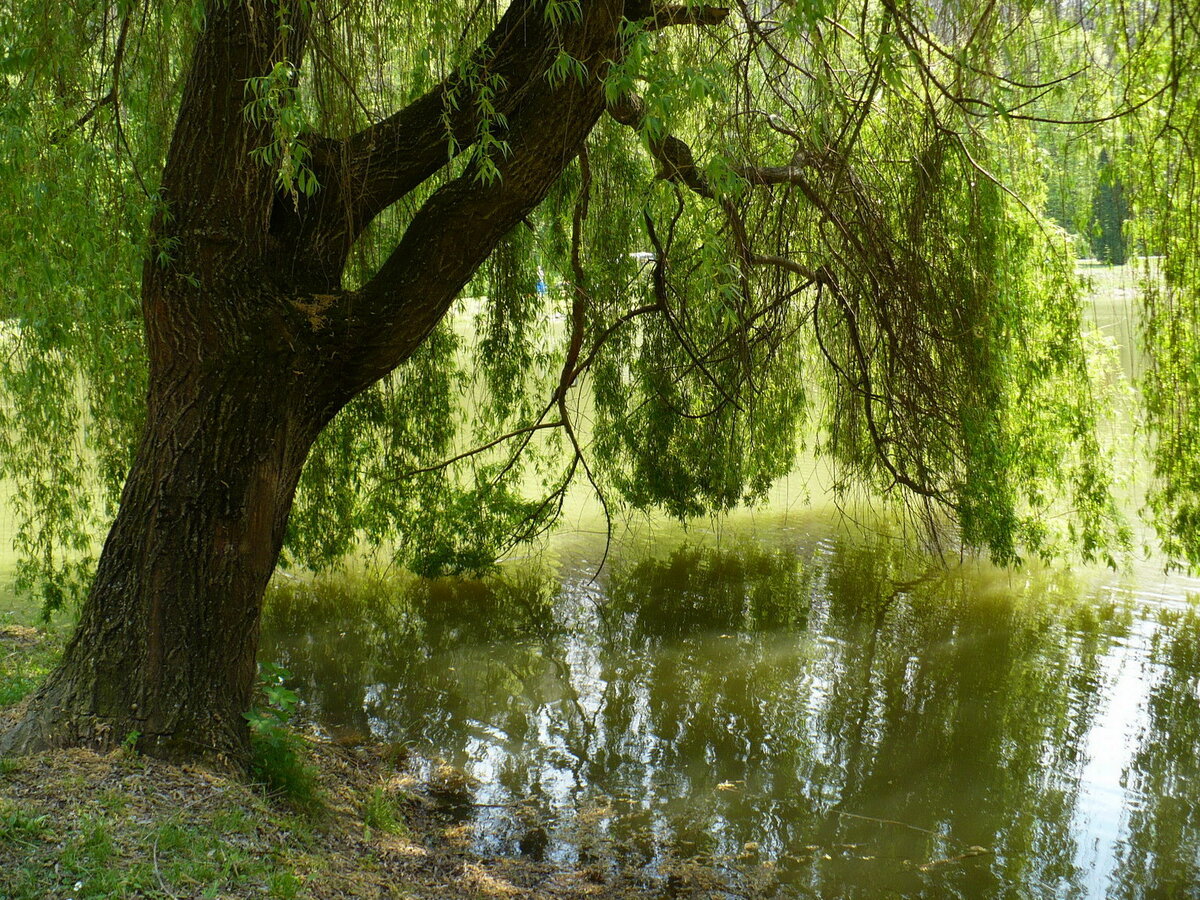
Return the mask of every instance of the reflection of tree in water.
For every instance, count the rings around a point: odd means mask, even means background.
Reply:
[[[907,894],[927,889],[939,895],[1000,896],[1019,885],[1045,896],[1069,896],[1083,873],[1075,872],[1071,823],[1082,766],[1080,743],[1093,723],[1101,697],[1101,666],[1104,654],[1128,627],[1123,620],[1054,602],[1053,585],[1042,585],[1021,597],[1014,592],[988,593],[976,574],[954,572],[906,586],[885,597],[862,579],[865,564],[834,566],[829,586],[830,610],[827,628],[848,650],[837,659],[815,738],[832,773],[825,788],[838,787],[831,810],[920,825],[952,839],[935,839],[918,831],[838,816],[827,819],[826,828],[848,842],[866,842],[882,856],[919,861],[950,858],[975,845],[996,851],[959,865],[907,870],[901,880]],[[869,895],[871,873],[861,866],[845,865],[835,879],[848,884],[857,870],[864,877],[859,886]],[[876,553],[877,571],[887,557]]]
[[[279,586],[271,593],[264,620],[264,636],[260,657],[278,662],[291,671],[298,691],[336,732],[403,740],[439,735],[455,740],[478,710],[470,699],[494,698],[502,689],[531,680],[531,671],[545,669],[535,648],[555,628],[553,584],[541,573],[521,573],[508,578],[415,580],[408,582],[333,579]],[[465,647],[504,641],[532,641],[528,653],[510,656],[506,668],[457,670],[453,659]]]
[[[1011,577],[972,568],[915,577],[904,558],[885,545],[847,544],[819,553],[690,548],[614,566],[597,607],[586,600],[586,585],[551,586],[545,579],[422,583],[398,595],[304,589],[280,592],[271,605],[269,631],[307,635],[307,644],[269,642],[267,651],[299,675],[301,692],[343,725],[469,757],[486,777],[482,799],[540,798],[561,811],[551,836],[576,850],[664,868],[664,860],[728,856],[733,866],[772,858],[776,875],[796,890],[832,896],[875,897],[888,890],[929,897],[1070,896],[1084,892],[1072,829],[1087,738],[1108,688],[1103,659],[1131,631],[1128,611],[1093,601],[1074,602],[1070,586],[1028,573]],[[1196,735],[1167,739],[1166,717],[1142,750],[1149,771],[1169,756],[1184,797],[1196,797]],[[1141,817],[1167,816],[1141,828],[1194,858],[1198,841],[1195,813],[1149,806]],[[1121,861],[1133,884],[1146,875],[1163,847],[1153,841]],[[1188,686],[1174,668],[1158,682],[1155,704],[1182,703]],[[498,812],[480,828],[502,833],[506,819]],[[516,838],[498,844],[516,852]]]
[[[1127,836],[1118,850],[1118,858],[1110,895],[1121,900],[1200,897],[1200,610],[1193,606],[1185,611],[1163,613],[1153,640],[1146,676],[1152,682],[1146,707],[1147,722],[1139,737],[1139,745],[1124,773],[1125,787],[1137,793],[1141,801],[1130,810]]]
[[[779,645],[769,634],[732,640],[725,655],[687,636],[651,658],[644,673],[651,734],[670,736],[654,752],[661,769],[677,774],[655,798],[664,803],[681,792],[699,798],[709,817],[702,831],[720,836],[712,849],[732,854],[750,841],[779,856],[782,876],[836,895],[878,896],[881,879],[907,894],[999,896],[1018,886],[1051,897],[1077,890],[1071,822],[1081,765],[1080,742],[1093,722],[1101,696],[1103,655],[1129,625],[1108,611],[1053,602],[1051,585],[1040,585],[1025,598],[1009,586],[982,598],[979,576],[961,572],[904,583],[902,561],[883,547],[841,549],[825,564],[811,558],[789,594],[809,622],[810,652],[772,654]],[[691,567],[677,553],[652,574],[646,561],[615,581],[612,592],[630,610],[668,600],[667,622],[704,618],[690,609],[714,571],[723,569],[698,551]],[[748,591],[740,578],[718,591],[710,627],[735,627]],[[979,844],[997,852],[922,871],[914,864],[956,856]],[[662,837],[676,854],[690,851],[686,836],[664,827]],[[659,582],[691,570],[695,583],[665,592]],[[945,839],[879,819],[914,825],[951,837]]]
[[[632,630],[632,639],[681,638],[707,631],[756,630],[786,626],[803,628],[807,614],[806,572],[799,556],[793,552],[748,547],[737,551],[686,547],[674,550],[666,559],[645,558],[624,569],[618,567],[608,585],[608,606],[628,619],[620,624]]]

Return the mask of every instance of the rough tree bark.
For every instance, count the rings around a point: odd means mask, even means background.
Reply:
[[[508,84],[498,104],[508,120],[510,153],[497,161],[501,178],[485,185],[469,170],[431,195],[377,274],[360,291],[344,291],[339,282],[351,246],[372,219],[445,165],[444,86],[348,140],[313,139],[320,192],[297,206],[279,194],[272,174],[250,154],[270,140],[266,127],[244,116],[246,80],[302,55],[305,29],[299,21],[283,32],[272,0],[213,4],[195,50],[163,178],[163,209],[154,222],[156,256],[144,265],[142,300],[150,368],[147,423],[91,591],[62,662],[31,702],[25,717],[0,742],[7,753],[68,745],[113,746],[138,731],[138,749],[155,756],[239,765],[247,758],[248,730],[242,715],[251,701],[262,597],[277,558],[298,478],[312,443],[342,405],[411,356],[500,238],[535,207],[576,154],[604,108],[600,75],[617,53],[622,0],[584,2],[582,19],[553,33],[533,0],[513,2],[480,52]],[[553,85],[543,75],[561,46],[586,64],[590,78]],[[475,130],[469,103],[450,124],[465,145]]]

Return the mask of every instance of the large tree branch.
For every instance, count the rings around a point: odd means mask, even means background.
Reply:
[[[649,150],[660,166],[657,177],[682,184],[701,196],[712,198],[713,194],[703,175],[696,166],[692,149],[687,143],[673,135],[667,134],[660,136],[651,136],[648,141]],[[608,114],[618,122],[637,131],[643,130],[645,112],[644,101],[635,92],[629,92],[607,107]]]
[[[484,44],[474,53],[469,66],[448,76],[442,83],[401,110],[341,142],[321,142],[313,158],[323,188],[314,201],[300,244],[329,272],[337,270],[357,237],[375,217],[419,186],[447,163],[449,145],[464,149],[476,142],[481,120],[470,78],[464,78],[463,71],[473,70],[501,87],[490,100],[494,108],[493,121],[509,119],[547,70],[562,45],[537,2],[521,0],[510,5]],[[625,18],[643,20],[649,30],[685,25],[717,25],[724,21],[730,11],[723,7],[655,4],[643,2],[625,6]]]
[[[203,29],[197,38],[159,190],[160,205],[152,221],[150,247],[143,269],[142,302],[152,382],[183,359],[197,360],[214,353],[216,347],[244,341],[245,330],[261,325],[260,312],[272,302],[262,292],[242,303],[231,303],[231,287],[253,272],[261,272],[271,243],[271,214],[276,198],[275,171],[255,153],[273,142],[271,111],[257,117],[246,116],[247,88],[257,79],[286,71],[275,69],[281,63],[300,58],[308,31],[307,19],[298,7],[288,7],[286,23],[272,0],[242,0],[210,4]],[[118,138],[126,145],[117,103],[114,107]]]
[[[342,141],[322,141],[313,158],[322,187],[306,217],[299,246],[322,263],[327,270],[339,273],[349,248],[375,217],[426,181],[449,162],[451,145],[463,150],[476,142],[482,120],[476,89],[483,78],[497,90],[490,98],[492,127],[500,131],[546,71],[558,50],[558,38],[534,0],[512,2],[485,42],[472,55],[469,63],[402,109]]]
[[[555,84],[538,73],[532,78],[509,119],[509,152],[492,160],[500,176],[486,183],[480,179],[481,168],[473,164],[458,178],[436,191],[414,216],[399,244],[368,284],[345,299],[352,325],[342,365],[347,368],[341,380],[354,390],[381,377],[410,355],[445,313],[454,297],[503,236],[535,208],[577,153],[604,109],[602,82],[605,66],[618,55],[618,29],[622,8],[621,0],[601,0],[585,5],[581,22],[563,28],[554,40],[588,68],[583,82],[570,78]]]

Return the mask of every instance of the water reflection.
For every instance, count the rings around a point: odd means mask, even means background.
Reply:
[[[777,545],[683,546],[657,556],[627,551],[596,584],[586,575],[521,572],[491,581],[281,587],[270,604],[264,654],[284,663],[331,729],[413,742],[478,777],[472,811],[481,848],[643,868],[649,884],[698,889],[715,879],[751,892],[849,897],[1200,897],[1200,612],[1187,602],[1150,603],[1129,590],[1086,588],[1064,576],[973,568],[923,571],[889,544],[816,529]]]
[[[1121,898],[1200,897],[1200,682],[1200,612],[1194,607],[1184,610],[1163,610],[1157,615],[1159,628],[1152,633],[1149,656],[1141,664],[1146,719],[1129,762],[1122,774],[1122,786],[1139,800],[1129,805],[1128,840],[1118,849],[1112,896]]]

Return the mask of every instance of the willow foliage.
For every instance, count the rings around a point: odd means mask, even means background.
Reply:
[[[1097,176],[1064,175],[1107,148],[1131,185],[1139,252],[1163,258],[1148,268],[1146,337],[1154,362],[1143,389],[1155,435],[1156,485],[1149,500],[1171,555],[1200,564],[1199,226],[1196,218],[1197,14],[1184,3],[1097,5],[1084,19],[1073,4],[804,0],[783,4],[627,4],[621,55],[603,69],[609,113],[543,204],[504,240],[415,358],[343,411],[316,445],[290,518],[287,558],[318,569],[366,546],[391,546],[417,571],[480,570],[514,544],[550,528],[571,483],[588,482],[610,512],[622,505],[686,516],[760,499],[791,467],[806,435],[856,483],[1002,560],[1075,548],[1090,558],[1121,551],[1129,536],[1111,495],[1112,472],[1096,428],[1100,398],[1084,341],[1070,227],[1081,219]],[[142,265],[169,262],[172,248],[145,240],[189,50],[205,18],[205,3],[78,2],[59,11],[15,0],[0,11],[0,275],[5,322],[0,467],[13,492],[21,582],[56,606],[83,584],[97,527],[112,514],[137,431],[145,375],[136,287]],[[272,141],[254,152],[276,172],[280,204],[321,195],[312,154],[444,84],[446,156],[441,172],[377,219],[356,246],[345,286],[367,280],[428,194],[465,170],[486,182],[511,149],[505,99],[522,89],[490,69],[501,3],[279,0],[280,21],[312,29],[305,54],[246,82],[246,115],[271,124]],[[539,78],[561,81],[594,77],[563,49]],[[580,16],[577,0],[538,0],[535,12],[554,25]],[[448,124],[465,110],[474,124],[465,135]]]
[[[1159,12],[1153,21],[1159,35],[1150,54],[1131,53],[1148,76],[1163,83],[1163,94],[1155,105],[1154,114],[1123,123],[1116,165],[1132,188],[1134,209],[1132,233],[1137,247],[1155,255],[1144,263],[1143,296],[1143,345],[1150,363],[1143,387],[1148,423],[1156,439],[1152,453],[1154,480],[1147,502],[1166,551],[1174,561],[1200,566],[1200,227],[1200,158],[1200,71],[1195,56],[1200,28],[1200,13],[1191,7]]]

